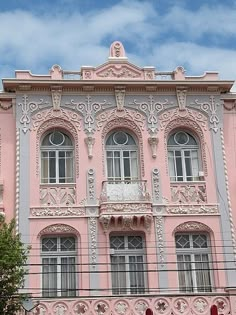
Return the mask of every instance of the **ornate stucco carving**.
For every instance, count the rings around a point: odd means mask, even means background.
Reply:
[[[234,256],[235,263],[236,265],[236,241],[235,228],[232,211],[230,194],[229,185],[229,180],[228,176],[227,163],[225,147],[224,140],[224,134],[223,130],[220,130],[221,144],[222,148],[223,160],[224,165],[225,181],[226,190],[227,198],[228,209],[230,226],[232,239]]]
[[[179,225],[175,228],[174,233],[178,232],[182,232],[187,231],[185,232],[192,231],[203,231],[212,232],[212,230],[206,225],[202,223],[193,221],[188,221],[190,222],[185,222]]]
[[[171,202],[174,203],[205,203],[207,202],[206,185],[204,184],[181,184],[183,185],[175,184],[171,183]]]
[[[54,311],[55,315],[65,315],[68,308],[64,303],[62,304],[63,303],[59,303],[54,306]]]
[[[200,109],[209,115],[210,129],[211,129],[216,133],[218,130],[219,118],[217,114],[217,107],[221,105],[215,101],[215,97],[214,96],[210,96],[210,98],[209,102],[204,101],[204,102],[197,101],[199,100],[197,98],[193,103],[200,106]],[[192,103],[191,105],[193,105]]]
[[[157,154],[157,150],[158,138],[154,136],[152,136],[148,138],[148,142],[151,148],[152,156],[154,158],[156,158]]]
[[[95,117],[96,113],[97,113],[103,109],[104,105],[110,105],[110,103],[109,103],[105,100],[101,102],[95,101],[93,101],[91,96],[87,94],[85,101],[81,102],[77,102],[73,99],[68,103],[65,104],[65,106],[68,106],[79,112],[79,113],[83,115],[84,123],[84,129],[86,133],[90,134],[94,132],[96,128],[95,123]]]
[[[148,129],[151,134],[155,133],[158,129],[157,125],[158,123],[158,119],[157,117],[159,112],[163,111],[166,107],[166,105],[174,104],[172,102],[170,103],[166,98],[163,102],[159,101],[155,101],[153,96],[149,94],[148,101],[146,102],[138,102],[135,98],[132,103],[129,103],[129,105],[134,105],[142,112],[146,115],[147,119]]]
[[[135,311],[140,315],[144,315],[146,310],[147,310],[148,306],[148,303],[144,300],[138,300],[135,304]]]
[[[219,209],[217,205],[193,205],[185,204],[187,205],[180,204],[182,205],[176,206],[172,205],[171,207],[170,205],[166,207],[166,213],[171,214],[180,214],[178,215],[184,214],[182,215],[189,214],[198,214],[202,215],[207,214],[217,214],[219,213]]]
[[[164,247],[163,230],[163,217],[159,216],[160,217],[155,217],[155,222],[156,240],[158,248],[158,252],[159,258],[161,265],[162,266],[164,266],[165,261],[164,252],[165,252]]]
[[[41,185],[40,190],[40,204],[45,206],[45,205],[49,206],[56,205],[67,206],[72,205],[76,203],[76,190],[74,186],[62,186],[64,187],[58,186],[47,186]]]
[[[49,109],[38,112],[34,115],[32,117],[32,128],[33,130],[37,130],[38,126],[44,122],[50,119],[63,119],[72,123],[76,128],[79,132],[81,129],[81,116],[73,111],[61,108],[55,111],[55,110],[51,108]]]
[[[201,153],[202,159],[202,163],[205,177],[207,174],[207,162],[206,157],[205,138],[203,130],[207,130],[206,125],[207,127],[207,118],[202,114],[196,111],[191,110],[187,109],[184,111],[179,111],[179,108],[174,110],[170,110],[165,112],[159,117],[161,129],[164,130],[164,144],[167,151],[167,140],[168,136],[173,129],[180,128],[187,128],[193,131],[197,134],[200,144]],[[166,167],[168,165],[167,158],[167,152],[166,153]],[[168,174],[168,167],[166,168]]]
[[[123,87],[119,87],[121,88],[116,87],[115,90],[115,97],[117,108],[118,111],[122,111],[124,107],[125,101],[125,88]]]
[[[179,109],[181,111],[185,110],[186,108],[186,104],[187,92],[187,88],[185,87],[180,87],[176,89],[176,93]]]
[[[48,105],[48,102],[41,99],[38,102],[34,101],[29,101],[27,95],[23,95],[22,98],[22,102],[17,105],[21,107],[22,114],[19,121],[21,122],[19,123],[23,126],[22,129],[25,134],[29,129],[30,124],[31,120],[31,114],[36,111]]]
[[[116,119],[108,121],[105,125],[102,131],[102,149],[103,154],[102,158],[103,162],[103,171],[105,175],[105,163],[104,158],[105,142],[105,138],[108,133],[113,129],[120,128],[127,128],[134,132],[136,135],[139,142],[140,163],[141,173],[142,177],[143,176],[145,175],[144,168],[144,163],[143,144],[143,138],[142,133],[140,129],[136,124],[134,121],[126,119],[127,118],[116,118]]]
[[[193,303],[193,307],[197,313],[204,313],[209,306],[208,301],[204,298],[200,297],[202,298],[196,298],[194,302]]]
[[[140,213],[151,212],[151,208],[150,204],[144,203],[135,203],[131,202],[133,203],[107,203],[103,204],[100,206],[100,210],[101,212],[110,213],[121,213],[119,212],[126,213]]]
[[[95,138],[91,137],[93,136],[89,136],[84,139],[86,146],[87,144],[88,157],[91,158],[93,157],[93,147],[95,143]]]
[[[37,130],[36,141],[36,174],[39,175],[39,166],[40,146],[40,142],[41,138],[43,135],[47,130],[51,130],[53,128],[61,128],[68,131],[73,137],[74,142],[75,158],[75,163],[76,175],[79,176],[79,150],[78,146],[79,146],[78,142],[79,142],[78,138],[78,134],[76,129],[72,122],[59,118],[55,118],[53,119],[49,119],[40,124]]]
[[[88,307],[87,303],[83,302],[80,302],[75,305],[73,311],[74,309],[75,314],[80,315],[85,315],[83,314],[87,313],[89,307]]]
[[[118,301],[115,305],[115,309],[117,314],[121,315],[125,315],[129,307],[127,303],[124,301]]]
[[[87,213],[85,213],[85,208],[73,207],[65,207],[62,206],[58,207],[46,207],[34,208],[30,209],[30,213],[32,217],[58,217],[79,216],[83,216]]]
[[[141,72],[142,71],[134,70],[134,68],[128,65],[108,65],[108,66],[97,72],[97,77],[102,78],[110,78],[129,79],[134,79],[141,78],[142,75]]]
[[[153,201],[156,202],[160,199],[160,177],[159,170],[156,168],[154,168],[152,172],[152,185],[153,197]]]
[[[78,231],[72,227],[68,225],[64,224],[55,224],[48,226],[39,232],[38,237],[41,237],[42,235],[49,234],[53,234],[68,233],[78,235]]]
[[[5,101],[0,101],[0,109],[5,110],[5,111],[9,109],[13,106],[13,101],[3,100]]]
[[[87,197],[88,201],[95,201],[96,199],[96,195],[95,190],[96,192],[95,185],[95,170],[93,169],[89,169],[87,173]]]
[[[62,91],[62,87],[58,86],[52,86],[51,89],[52,100],[53,106],[53,110],[56,111],[60,109],[61,101]]]
[[[90,261],[91,263],[93,268],[97,267],[96,266],[97,258],[97,218],[95,217],[90,217],[89,220],[89,230],[90,236],[89,234],[90,240]]]
[[[144,130],[145,123],[145,119],[143,115],[138,112],[133,110],[125,109],[123,111],[119,111],[116,109],[111,109],[113,110],[109,110],[105,111],[99,115],[98,115],[96,119],[97,123],[97,128],[99,131],[106,122],[116,119],[125,119],[129,120],[134,123],[142,130]]]
[[[111,228],[115,228],[123,231],[126,230],[132,230],[143,229],[147,231],[147,232],[151,232],[150,231],[152,220],[152,215],[150,214],[121,214],[118,215],[114,214],[103,214],[99,216],[99,221],[102,225],[105,232],[106,232]]]

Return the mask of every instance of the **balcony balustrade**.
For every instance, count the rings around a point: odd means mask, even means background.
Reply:
[[[173,182],[175,183],[171,183],[171,202],[174,203],[179,203],[184,204],[195,203],[199,204],[200,203],[207,203],[207,201],[206,186],[204,182],[199,182],[201,183],[195,182],[190,182],[186,183],[180,182]]]

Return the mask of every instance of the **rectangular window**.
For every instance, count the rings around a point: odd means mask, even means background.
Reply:
[[[111,267],[112,289],[112,294],[141,294],[146,292],[145,279],[145,259],[144,241],[141,236],[131,236],[126,235],[122,236],[110,236],[111,260]]]
[[[75,238],[71,236],[69,237],[46,237],[42,238],[41,246],[42,264],[42,285],[43,297],[54,297],[58,296],[67,297],[71,297],[76,296],[76,247]]]
[[[177,234],[175,238],[177,257],[177,262],[179,282],[179,287],[181,292],[211,292],[212,288],[210,260],[209,258],[210,254],[210,250],[208,244],[208,240],[207,235],[203,234]]]

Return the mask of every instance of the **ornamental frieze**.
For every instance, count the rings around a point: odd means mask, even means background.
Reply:
[[[169,214],[180,214],[178,215],[184,214],[182,215],[189,214],[202,214],[200,215],[207,214],[205,215],[212,214],[217,214],[219,213],[219,209],[217,205],[180,205],[178,206],[167,206],[166,209],[166,213]]]
[[[151,205],[146,203],[142,204],[143,203],[136,203],[138,204],[132,203],[107,203],[101,205],[100,210],[103,213],[116,213],[114,212],[121,213],[119,212],[126,213],[144,213],[151,212]]]
[[[85,214],[85,208],[83,207],[42,207],[36,208],[36,207],[30,209],[30,216],[33,217],[59,217],[78,216],[84,216]]]

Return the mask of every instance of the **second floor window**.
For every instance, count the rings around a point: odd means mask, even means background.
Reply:
[[[58,130],[54,130],[54,131],[46,135],[43,140],[41,144],[41,183],[70,183],[74,182],[73,165],[74,164],[73,159],[74,154],[73,145],[71,139],[64,133]]]
[[[106,149],[107,171],[107,177],[109,181],[123,181],[138,180],[138,161],[137,146],[135,141],[133,137],[128,133],[120,130],[112,133],[108,138],[106,142]]]
[[[169,169],[170,181],[199,181],[199,147],[197,142],[194,137],[190,134],[184,131],[177,131],[169,137],[168,142],[168,155]]]
[[[111,236],[110,239],[111,263],[112,281],[112,294],[138,294],[145,293],[145,256],[144,241],[142,236],[134,235],[118,235],[116,236]]]

